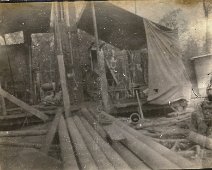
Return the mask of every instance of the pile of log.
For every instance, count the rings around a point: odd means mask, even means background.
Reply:
[[[69,117],[66,117],[62,115],[59,124],[59,134],[61,153],[64,169],[110,169],[159,169],[185,169],[192,168],[193,164],[182,156],[158,143],[151,138],[144,135],[120,121],[104,112],[101,112],[101,117],[104,115],[107,119],[111,121],[111,124],[99,124],[98,118],[100,114],[90,109],[82,108],[80,112]]]
[[[0,132],[1,141],[0,142],[1,145],[7,145],[19,147],[29,147],[38,149],[47,155],[50,150],[55,148],[57,146],[52,142],[57,132],[58,134],[61,159],[63,164],[63,169],[84,169],[95,170],[99,169],[104,170],[108,170],[117,169],[122,170],[135,169],[139,170],[140,169],[186,169],[194,167],[192,163],[175,152],[165,147],[150,137],[146,136],[110,115],[104,112],[98,113],[91,109],[83,108],[78,112],[74,114],[67,115],[62,113],[64,112],[63,108],[58,108],[56,112],[55,117],[48,130],[39,130],[11,131]],[[3,140],[3,138],[22,136],[35,136],[38,135],[46,135],[44,144],[32,143],[21,143],[14,141]],[[104,121],[98,121],[100,117],[106,119],[108,123],[105,124]],[[188,154],[194,154],[189,152]]]

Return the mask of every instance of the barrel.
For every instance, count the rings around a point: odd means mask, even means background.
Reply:
[[[205,54],[207,55],[196,56],[191,58],[191,59],[193,62],[195,70],[197,81],[197,85],[199,90],[199,94],[203,97],[206,97],[206,89],[210,81],[209,82],[210,78],[211,75],[209,75],[212,71],[212,54]]]

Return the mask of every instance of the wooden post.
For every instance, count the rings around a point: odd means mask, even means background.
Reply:
[[[30,104],[34,104],[34,97],[35,99],[34,90],[33,78],[32,71],[32,45],[31,47],[32,43],[31,34],[27,32],[24,32],[24,41],[26,42],[24,42],[28,50],[28,60],[27,58],[28,64],[27,62],[28,66],[29,81],[29,85],[30,99]]]
[[[99,67],[99,73],[101,88],[101,92],[103,103],[104,108],[106,112],[109,112],[111,108],[110,107],[109,101],[108,88],[108,84],[106,76],[105,63],[104,55],[103,50],[100,50],[99,47],[98,32],[96,18],[94,3],[95,2],[91,2],[92,6],[92,13],[93,19],[94,33],[96,42],[97,58],[98,63]]]
[[[0,97],[0,102],[2,114],[5,115],[3,116],[7,115],[6,107],[4,98],[1,94]],[[0,82],[0,89],[1,87],[1,80]]]
[[[65,112],[66,117],[68,117],[68,115],[70,112],[70,101],[69,92],[67,87],[66,76],[65,66],[64,61],[64,57],[63,52],[62,45],[61,28],[60,30],[61,25],[59,23],[59,18],[61,19],[59,14],[58,5],[58,1],[55,5],[55,35],[57,47],[57,57],[59,69],[60,79],[62,89],[63,97],[63,101]]]
[[[70,2],[64,5],[67,12],[68,11],[66,16],[69,15],[69,22],[70,26],[68,26],[69,48],[70,54],[69,59],[71,56],[72,60],[72,69],[74,73],[75,77],[74,75],[75,81],[74,79],[74,84],[75,88],[77,85],[77,90],[73,91],[76,95],[76,99],[78,102],[82,102],[84,99],[83,89],[82,84],[82,73],[80,65],[81,63],[81,58],[79,48],[80,46],[78,36],[77,28],[76,11],[75,3],[71,2]],[[72,89],[74,88],[72,87],[71,87]]]
[[[142,120],[143,119],[144,119],[142,108],[141,103],[138,92],[138,90],[136,90],[136,95],[139,107],[139,112]]]

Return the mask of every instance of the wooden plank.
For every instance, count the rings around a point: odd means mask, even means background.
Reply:
[[[1,94],[0,96],[0,102],[2,114],[5,115],[3,116],[7,115],[7,113],[5,101],[3,96]],[[0,89],[1,87],[1,80],[0,82]]]
[[[74,118],[73,118],[76,125],[82,135],[83,138],[90,152],[96,163],[98,167],[98,169],[103,170],[115,170],[113,166],[109,161],[105,155],[102,151],[98,144],[98,143],[95,142],[87,130],[84,126],[82,122],[79,118],[78,116],[74,116]]]
[[[120,130],[115,127],[113,123],[110,125],[103,126],[104,129],[109,136],[112,141],[119,141],[126,140],[126,138]]]
[[[61,157],[63,162],[63,170],[79,170],[79,168],[76,159],[72,144],[71,143],[70,138],[69,136],[67,127],[63,116],[61,116],[59,124],[59,137],[61,153]]]
[[[76,153],[79,159],[80,164],[83,170],[98,170],[98,169],[95,162],[92,157],[86,146],[84,141],[79,131],[74,122],[72,117],[68,117],[70,118],[67,118],[67,124],[70,136],[73,141],[74,146],[75,144]]]
[[[103,139],[102,138],[94,129],[88,122],[84,117],[80,117],[80,118],[83,123],[83,124],[89,132],[90,134],[93,138],[95,142],[98,142],[98,144],[108,159],[113,165],[117,170],[122,170],[124,169],[129,170],[131,169],[128,165],[114,149]]]
[[[49,149],[56,133],[58,128],[58,126],[62,112],[63,112],[63,108],[59,108],[57,111],[57,112],[54,119],[48,132],[46,137],[45,144],[44,142],[42,149],[41,147],[41,151],[45,153],[46,154],[48,154]]]
[[[34,115],[44,121],[47,121],[48,120],[48,116],[36,109],[29,105],[25,103],[19,99],[10,94],[1,88],[0,89],[0,95],[2,95],[2,96],[18,106],[22,108],[26,111]]]
[[[44,135],[48,132],[45,130],[20,130],[18,131],[0,131],[0,137],[12,137],[27,136],[37,136]]]
[[[194,166],[191,162],[172,151],[160,144],[156,142],[147,136],[146,136],[141,133],[130,127],[124,123],[118,120],[112,116],[106,113],[101,112],[103,114],[109,118],[114,121],[117,126],[122,128],[122,129],[130,134],[131,134],[138,139],[162,155],[162,156],[167,158],[177,165],[184,169],[186,169],[190,168]]]

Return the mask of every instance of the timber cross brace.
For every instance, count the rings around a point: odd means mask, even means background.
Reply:
[[[28,112],[34,115],[45,122],[46,121],[49,119],[47,115],[46,115],[40,111],[27,104],[19,99],[12,95],[6,91],[4,90],[0,87],[0,95],[5,98],[7,99],[11,102],[15,104],[23,109]]]

